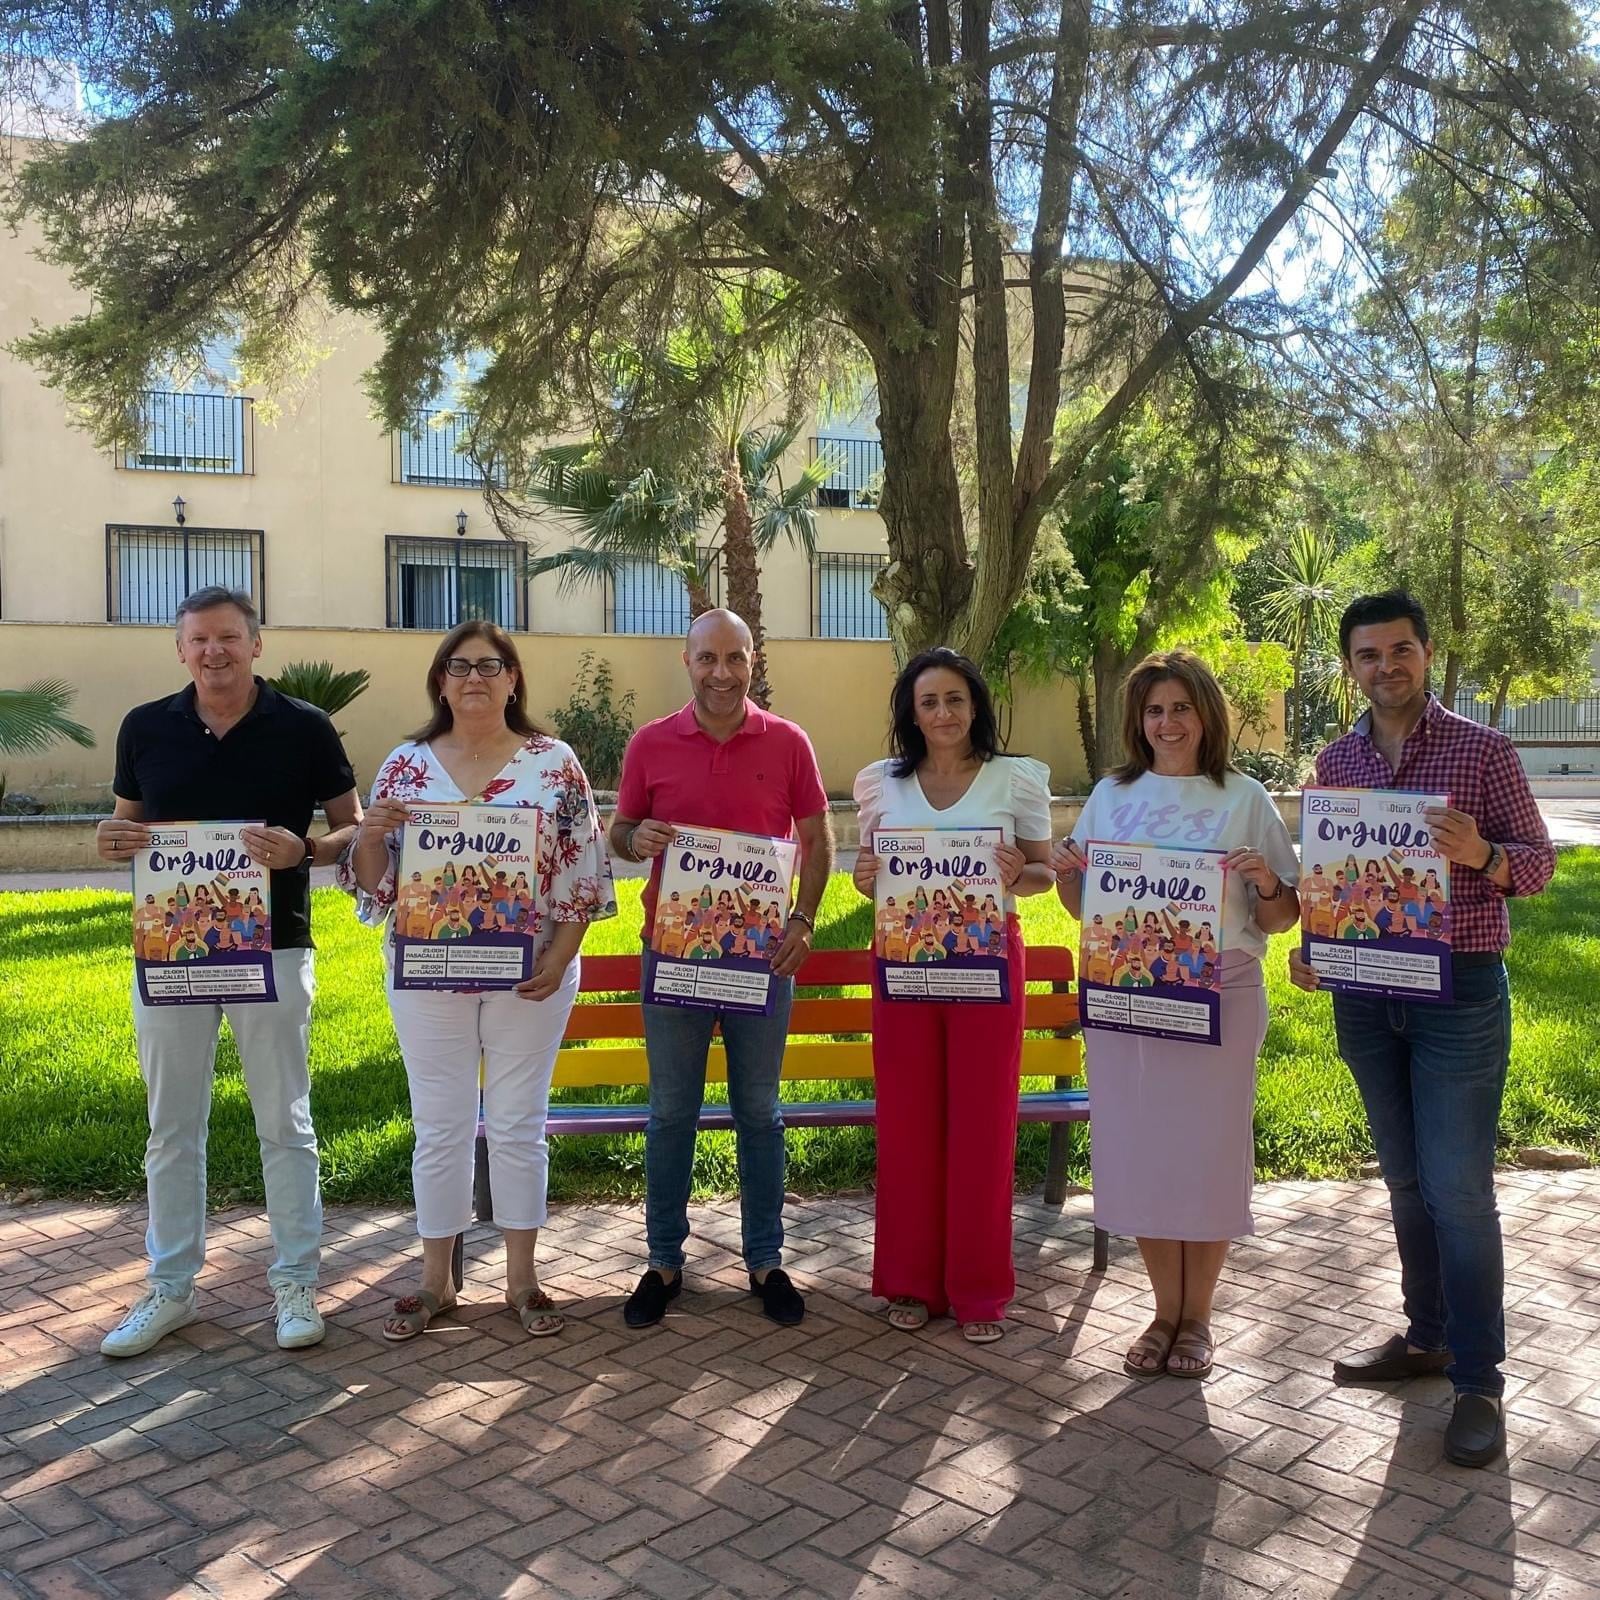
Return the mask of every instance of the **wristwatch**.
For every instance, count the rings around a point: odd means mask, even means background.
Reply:
[[[1500,865],[1504,858],[1504,851],[1498,843],[1489,842],[1489,854],[1484,864],[1479,870],[1484,874],[1492,877],[1498,870]]]
[[[789,920],[802,922],[814,935],[815,931],[814,918],[797,908],[791,910],[789,914]]]
[[[307,835],[300,838],[305,850],[305,857],[300,865],[308,867],[315,864],[315,847],[311,837]]]

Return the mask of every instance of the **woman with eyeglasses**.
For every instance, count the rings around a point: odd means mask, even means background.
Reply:
[[[382,763],[359,833],[340,867],[340,884],[356,896],[360,920],[385,929],[385,959],[391,968],[401,830],[410,804],[487,804],[541,809],[541,835],[526,925],[536,930],[533,976],[513,990],[440,992],[394,991],[391,972],[386,986],[407,1075],[415,1130],[413,1187],[424,1257],[418,1292],[398,1300],[382,1331],[392,1341],[411,1339],[454,1303],[453,1245],[470,1221],[480,1055],[484,1066],[483,1103],[496,1222],[504,1233],[507,1259],[506,1300],[530,1336],[558,1334],[564,1322],[540,1284],[534,1260],[539,1230],[546,1220],[548,1157],[545,1128],[555,1059],[578,988],[580,948],[588,923],[617,914],[609,861],[588,781],[571,748],[540,731],[524,709],[521,661],[512,640],[492,623],[471,620],[446,634],[427,672],[430,719]]]

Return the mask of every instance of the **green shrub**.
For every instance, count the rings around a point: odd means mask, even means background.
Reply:
[[[572,747],[594,788],[614,789],[620,777],[623,755],[634,730],[633,713],[635,697],[632,689],[614,700],[615,686],[610,664],[587,650],[580,656],[577,683],[566,706],[549,713],[559,737]]]

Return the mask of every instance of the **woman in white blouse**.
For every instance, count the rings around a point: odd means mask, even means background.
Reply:
[[[1124,689],[1124,764],[1097,784],[1071,834],[1052,854],[1061,903],[1081,921],[1085,850],[1090,841],[1186,847],[1226,852],[1220,969],[1212,972],[1221,996],[1221,1046],[1088,1029],[1087,1062],[1093,1120],[1091,1146],[1095,1221],[1108,1232],[1135,1236],[1152,1285],[1155,1317],[1126,1353],[1123,1367],[1131,1376],[1203,1378],[1213,1365],[1212,1301],[1231,1238],[1252,1233],[1253,1119],[1257,1062],[1268,1020],[1261,965],[1268,935],[1294,926],[1299,916],[1295,849],[1270,795],[1259,783],[1229,766],[1230,716],[1221,688],[1203,660],[1177,649],[1148,657],[1132,670]],[[1203,959],[1211,930],[1202,926],[1198,951]]]
[[[1012,1254],[1012,1201],[1024,1006],[1024,953],[1014,898],[1051,888],[1049,770],[1036,760],[1003,755],[989,691],[974,664],[953,650],[941,647],[917,655],[900,674],[891,693],[891,758],[865,767],[855,780],[862,844],[853,874],[861,893],[873,895],[880,861],[870,848],[875,829],[999,827],[1005,840],[996,852],[1003,884],[1010,1003],[889,1001],[873,993],[873,1042],[877,1103],[877,1179],[873,1292],[890,1300],[889,1322],[901,1329],[918,1329],[932,1316],[953,1315],[972,1343],[998,1340],[1015,1284]]]
[[[531,1336],[553,1336],[564,1324],[538,1280],[534,1257],[539,1229],[546,1220],[548,1157],[545,1128],[555,1058],[579,984],[578,954],[588,923],[617,914],[610,866],[587,778],[570,748],[538,730],[521,704],[523,673],[513,641],[494,624],[472,620],[445,636],[427,673],[432,718],[382,763],[358,836],[340,869],[340,884],[357,895],[360,920],[384,928],[389,998],[408,1080],[415,1131],[413,1186],[424,1259],[420,1289],[396,1302],[383,1330],[391,1341],[413,1338],[455,1301],[451,1265],[454,1240],[470,1222],[480,1056],[484,1066],[483,1103],[495,1216],[507,1243],[507,1301]],[[422,802],[537,807],[541,811],[540,870],[527,895],[527,924],[536,928],[534,974],[513,991],[394,991],[391,940],[396,906],[400,833],[410,804]]]

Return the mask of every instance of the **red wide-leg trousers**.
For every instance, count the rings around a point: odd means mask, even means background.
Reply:
[[[877,1103],[877,1181],[873,1293],[888,1299],[909,1298],[924,1302],[934,1317],[951,1313],[960,1323],[1001,1320],[1015,1289],[1012,1232],[1015,1151],[1024,1007],[1024,949],[1017,920],[1011,916],[1008,929],[1011,999],[1008,1004],[889,1001],[873,994],[873,1053]]]

